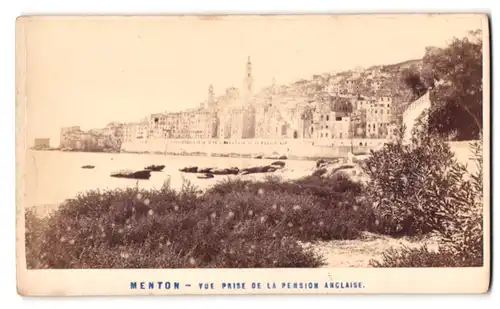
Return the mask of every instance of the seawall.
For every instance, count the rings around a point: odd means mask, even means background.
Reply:
[[[331,140],[325,139],[321,140],[303,139],[226,139],[153,139],[146,142],[132,143],[122,143],[122,152],[151,153],[162,153],[172,155],[182,155],[247,157],[252,157],[261,156],[268,157],[285,156],[289,158],[302,159],[331,158],[347,156],[348,152],[359,153],[367,153],[372,149],[376,149],[388,140],[382,139],[339,139]]]

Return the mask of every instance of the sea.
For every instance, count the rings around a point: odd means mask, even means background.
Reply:
[[[171,188],[180,189],[186,179],[201,190],[205,189],[228,177],[238,177],[255,180],[263,178],[264,174],[257,174],[241,176],[217,176],[211,179],[197,179],[198,174],[180,172],[179,169],[187,166],[210,167],[233,167],[244,168],[269,164],[277,160],[226,157],[188,156],[175,156],[156,154],[106,153],[44,151],[29,150],[26,155],[26,162],[24,170],[24,206],[29,207],[37,206],[54,207],[61,203],[66,199],[75,197],[80,193],[95,189],[106,190],[118,188],[137,187],[145,189],[159,189],[169,180]],[[315,161],[285,160],[286,164],[285,169],[277,173],[287,178],[297,178],[309,174],[315,167]],[[143,180],[127,179],[110,177],[111,173],[125,169],[140,170],[152,164],[157,165],[166,165],[162,172],[152,172],[150,180]],[[94,165],[95,169],[82,169],[82,165]]]

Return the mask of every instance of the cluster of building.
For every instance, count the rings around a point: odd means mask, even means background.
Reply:
[[[67,150],[92,151],[119,151],[123,140],[123,124],[115,122],[110,122],[105,128],[93,129],[86,131],[82,130],[79,126],[74,126],[61,128],[60,137],[60,150]]]
[[[223,94],[216,96],[212,84],[208,88],[207,98],[198,107],[178,112],[165,112],[152,114],[138,122],[121,124],[111,123],[106,128],[84,132],[78,127],[65,128],[61,129],[61,146],[70,148],[117,147],[121,143],[147,143],[150,138],[179,139],[247,139],[251,138],[266,139],[305,139],[390,138],[396,126],[391,95],[380,90],[381,82],[376,77],[382,74],[375,69],[366,73],[362,78],[364,84],[360,84],[359,72],[355,71],[348,75],[315,75],[311,81],[299,81],[293,84],[279,86],[273,81],[272,85],[258,92],[254,92],[254,83],[250,58],[248,58],[242,88],[228,87]],[[367,94],[360,93],[360,89],[365,89],[370,88]]]
[[[33,149],[38,150],[45,150],[50,149],[50,139],[48,138],[35,138],[34,141]]]
[[[209,86],[206,101],[201,103],[198,108],[172,113],[156,113],[139,122],[124,124],[124,142],[134,142],[147,141],[149,137],[208,139],[212,138],[231,139],[260,138],[284,138],[339,139],[352,137],[365,138],[384,138],[389,136],[394,123],[392,99],[389,94],[377,96],[363,96],[357,92],[354,78],[342,80],[342,77],[331,77],[325,82],[317,78],[301,87],[300,82],[290,86],[278,86],[274,83],[269,87],[257,93],[253,92],[252,62],[248,59],[243,87],[239,89],[234,87],[228,88],[223,95],[215,96],[213,86]],[[380,81],[370,83],[375,92],[380,89]]]

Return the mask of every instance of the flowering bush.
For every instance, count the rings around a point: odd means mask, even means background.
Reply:
[[[291,227],[284,230],[283,234],[295,237],[303,241],[342,239],[356,239],[362,231],[374,231],[377,227],[377,221],[371,207],[361,197],[363,186],[354,182],[340,172],[330,177],[318,177],[312,176],[293,181],[284,182],[275,177],[268,177],[264,182],[256,182],[240,180],[229,180],[218,184],[208,191],[206,195],[221,194],[224,200],[230,201],[235,199],[234,192],[247,192],[249,197],[253,199],[249,204],[257,208],[256,212],[272,219],[272,221],[289,220],[283,225],[291,225]]]
[[[303,220],[296,212],[309,212],[312,201],[310,196],[290,195],[267,192],[256,195],[250,191],[234,192],[227,195],[215,193],[201,194],[191,186],[187,185],[179,193],[166,186],[160,190],[149,191],[133,189],[105,191],[90,191],[64,203],[53,215],[44,221],[43,233],[33,232],[40,225],[36,218],[29,215],[26,240],[28,267],[33,268],[128,268],[251,267],[319,267],[324,263],[317,254],[300,246],[294,238],[286,236],[305,230]],[[319,216],[315,215],[319,223]]]
[[[40,218],[36,216],[32,209],[26,209],[25,214],[25,224],[26,228],[25,230],[26,258],[26,262],[29,268],[40,268],[39,257],[43,254],[41,251],[41,243],[39,240],[42,236],[45,225],[45,220]]]
[[[90,191],[64,203],[46,222],[44,232],[38,236],[39,256],[30,256],[38,263],[30,263],[31,267],[59,268],[198,267],[317,267],[323,265],[323,260],[309,249],[304,249],[297,241],[306,241],[355,238],[375,220],[370,208],[364,208],[358,198],[363,188],[341,174],[328,178],[309,177],[296,181],[283,181],[275,177],[270,177],[261,182],[237,180],[227,180],[202,193],[188,183],[178,192],[173,190],[167,185],[160,190],[149,191],[134,189],[101,192]],[[27,246],[34,247],[35,242],[30,240]]]

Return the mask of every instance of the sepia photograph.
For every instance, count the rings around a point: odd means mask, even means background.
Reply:
[[[489,28],[487,15],[477,14],[356,15],[44,16],[22,16],[16,21],[16,74],[17,246],[18,288],[26,294],[78,294],[71,282],[106,269],[109,280],[121,278],[112,293],[178,289],[185,293],[200,293],[214,282],[219,286],[211,293],[237,292],[248,288],[261,293],[336,292],[367,293],[378,280],[391,281],[390,271],[410,271],[423,268],[459,272],[460,268],[479,273],[472,282],[451,284],[448,289],[488,290],[490,271],[490,117]],[[225,281],[226,270],[258,269],[262,272],[277,271],[263,279]],[[130,270],[180,270],[168,278],[184,278],[182,271],[189,271],[185,281],[150,280],[145,274],[128,276]],[[398,280],[384,287],[382,282],[375,290],[389,292],[411,287],[410,276],[401,275]],[[278,269],[290,269],[288,279],[280,279]],[[211,268],[210,278],[193,272]],[[89,278],[84,286],[96,294]],[[343,270],[342,280],[330,276]],[[372,279],[361,279],[366,269]]]

